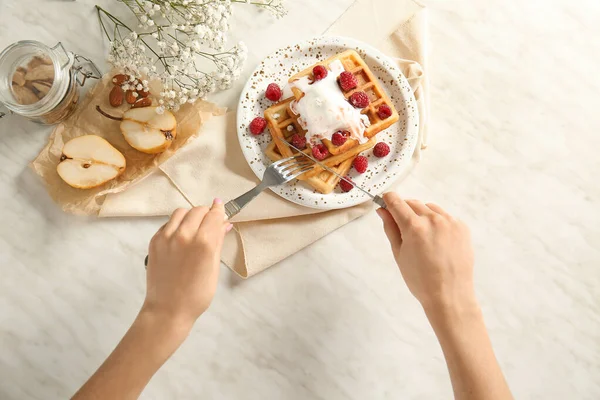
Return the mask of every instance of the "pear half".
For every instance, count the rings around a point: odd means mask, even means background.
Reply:
[[[177,123],[174,115],[166,109],[161,115],[156,112],[157,107],[151,107],[133,108],[125,112],[122,117],[115,117],[105,112],[98,106],[95,108],[103,115],[108,118],[121,121],[120,129],[125,139],[132,147],[141,152],[149,154],[154,154],[162,152],[169,148],[176,136],[176,127]]]
[[[101,185],[115,178],[124,172],[126,167],[126,161],[123,155],[107,141],[99,136],[91,135],[85,135],[79,137],[73,138],[64,145],[62,152],[61,160],[57,167],[57,171],[59,175],[66,183],[75,188],[82,189],[90,189]]]

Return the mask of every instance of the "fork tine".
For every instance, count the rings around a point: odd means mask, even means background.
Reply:
[[[285,168],[307,162],[307,159],[294,157],[294,158],[289,159],[288,161],[283,163],[278,166],[278,168]]]
[[[306,172],[311,171],[313,168],[312,164],[311,166],[303,168],[294,172],[290,174],[285,176],[286,181],[290,181],[298,177]]]
[[[298,153],[296,155],[276,161],[270,165],[277,166],[287,163],[296,159],[301,159],[299,158],[306,159],[302,154]]]
[[[314,163],[310,160],[298,160],[300,161],[293,162],[289,164],[281,166],[277,166],[277,168],[281,174],[291,173],[296,169],[303,168],[309,166],[314,166]]]
[[[294,169],[315,165],[311,162],[295,162],[297,163],[293,163],[286,165],[282,166],[278,166],[277,169],[282,173],[287,173],[293,171]]]

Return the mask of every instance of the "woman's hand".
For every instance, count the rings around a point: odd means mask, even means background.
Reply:
[[[146,298],[142,310],[182,322],[191,326],[195,321],[209,306],[215,294],[218,278],[221,252],[224,236],[233,227],[226,219],[222,201],[215,199],[211,208],[205,207],[197,207],[190,209],[177,209],[172,215],[169,221],[157,231],[150,243],[147,271],[147,289]]]
[[[391,244],[396,262],[409,289],[420,302],[437,336],[445,356],[453,387],[455,399],[513,400],[512,395],[495,357],[482,315],[474,295],[473,280],[473,268],[474,260],[469,231],[466,225],[451,216],[437,205],[413,200],[404,201],[396,193],[388,193],[383,196],[388,210],[379,209],[378,214],[383,220],[386,234]]]
[[[469,231],[466,225],[454,218],[437,205],[413,200],[404,201],[396,193],[387,193],[383,196],[388,210],[379,209],[378,213],[384,223],[384,228],[391,245],[396,262],[409,289],[425,308],[445,306],[469,306],[475,303],[473,284],[473,268],[474,260]]]

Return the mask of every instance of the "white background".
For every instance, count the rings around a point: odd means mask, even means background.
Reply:
[[[600,399],[600,166],[600,79],[600,5],[596,0],[511,2],[498,0],[462,2],[430,0],[432,118],[430,146],[416,170],[401,186],[401,195],[439,203],[471,225],[476,253],[476,286],[495,349],[516,399]],[[148,399],[450,399],[451,389],[441,350],[419,307],[402,282],[375,214],[350,224],[248,281],[241,281],[223,266],[218,294],[210,310],[197,323],[189,339],[155,376],[141,398]],[[142,302],[145,282],[143,263],[149,238],[165,218],[102,220],[65,215],[49,199],[39,180],[26,166],[44,145],[51,129],[11,117],[0,124],[0,399],[48,399],[69,397],[102,362],[127,329]],[[0,1],[0,49],[20,39],[36,39],[51,45],[60,40],[72,51],[95,58],[105,68],[106,43],[100,33],[92,0],[74,2],[4,0]],[[290,0],[290,15],[276,23],[267,15],[236,5],[235,36],[245,40],[250,50],[246,74],[266,55],[283,45],[320,34],[345,11],[352,1]],[[242,83],[215,99],[225,106],[234,107]],[[106,0],[100,3],[117,13],[123,5]]]

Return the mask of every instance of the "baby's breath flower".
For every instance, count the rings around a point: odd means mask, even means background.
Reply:
[[[108,60],[116,69],[128,75],[128,81],[122,85],[122,89],[136,91],[149,90],[149,81],[158,80],[162,86],[159,96],[157,112],[164,112],[165,109],[176,110],[185,103],[192,103],[219,89],[229,88],[235,80],[240,77],[247,55],[247,48],[241,41],[228,50],[224,50],[226,42],[226,34],[230,27],[230,18],[232,14],[232,0],[171,0],[163,2],[143,0],[119,0],[129,8],[139,21],[140,31],[133,31],[102,8],[97,6],[103,30],[110,39]],[[269,11],[278,18],[286,13],[280,0],[253,0],[252,4],[256,5]],[[214,64],[212,69],[206,67],[207,60]],[[108,21],[109,26],[104,25]]]

